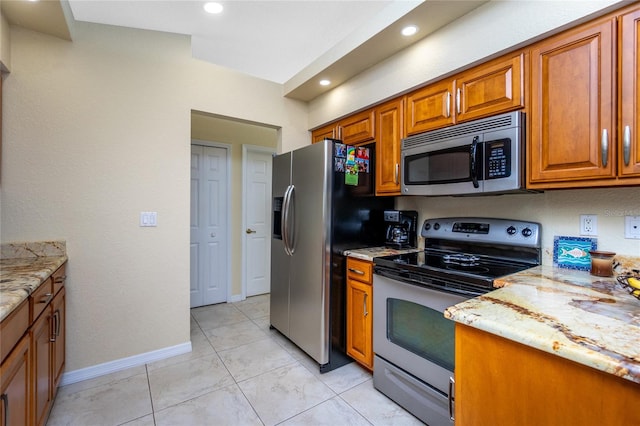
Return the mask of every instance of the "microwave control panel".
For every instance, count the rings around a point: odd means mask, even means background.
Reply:
[[[484,142],[486,179],[495,179],[509,177],[511,174],[511,140],[507,138],[498,140]]]

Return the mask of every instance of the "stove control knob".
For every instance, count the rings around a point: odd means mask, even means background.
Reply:
[[[509,226],[506,231],[508,235],[510,235],[512,236],[516,234],[517,230],[514,226]]]
[[[525,237],[530,237],[533,233],[533,231],[529,228],[527,227],[522,230],[522,235]]]
[[[431,229],[431,224],[427,222],[424,225],[424,229],[427,231]]]
[[[439,223],[435,223],[434,226],[434,230],[436,230],[436,231],[440,229],[440,225]]]

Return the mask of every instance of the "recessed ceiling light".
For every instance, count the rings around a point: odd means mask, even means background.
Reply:
[[[410,25],[405,27],[404,27],[401,32],[403,36],[410,36],[416,34],[418,31],[418,27],[414,25]]]
[[[208,2],[203,5],[205,11],[212,14],[217,14],[222,12],[223,10],[223,5],[219,3],[213,2]]]
[[[323,86],[327,86],[331,84],[330,80],[324,79],[322,80],[320,80],[319,84]]]

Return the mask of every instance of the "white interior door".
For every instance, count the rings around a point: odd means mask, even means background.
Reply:
[[[228,177],[228,149],[221,147],[192,145],[191,168],[191,215],[190,258],[190,301],[192,308],[200,306],[223,302],[227,301],[228,271],[228,239],[227,235],[228,223],[227,211]]]
[[[266,150],[260,147],[251,147],[243,146],[243,169],[244,178],[243,205],[245,230],[244,239],[243,261],[244,269],[243,277],[247,296],[253,296],[270,292],[271,233],[270,229],[271,217],[272,155],[274,151],[270,149]]]

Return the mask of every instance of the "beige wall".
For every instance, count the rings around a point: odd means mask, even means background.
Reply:
[[[599,249],[630,256],[640,256],[640,240],[624,238],[624,215],[640,216],[640,186],[631,188],[614,188],[546,191],[538,194],[519,194],[479,197],[400,197],[397,201],[397,208],[418,210],[420,223],[428,218],[455,216],[481,216],[536,221],[542,224],[543,264],[552,264],[554,236],[579,236],[579,214],[596,214],[598,231],[597,240]]]
[[[192,109],[280,128],[278,146],[285,150],[308,142],[306,105],[282,98],[282,86],[245,76],[191,58],[190,39],[178,35],[119,28],[77,22],[73,43],[12,26],[12,71],[4,83],[1,242],[66,239],[69,258],[68,281],[68,311],[67,372],[189,342],[189,198],[191,126]],[[158,211],[158,228],[143,228],[138,226],[140,211]]]
[[[507,0],[488,2],[464,16],[383,62],[372,67],[333,90],[310,102],[309,119],[310,128],[314,128],[340,117],[405,92],[413,88],[438,79],[459,69],[467,68],[472,64],[525,43],[553,30],[595,13],[600,13],[623,2],[610,0],[604,1],[572,1]]]
[[[191,135],[194,140],[222,143],[231,145],[231,219],[230,223],[231,229],[231,267],[232,293],[228,299],[233,300],[240,300],[242,293],[242,239],[244,234],[242,204],[242,145],[264,146],[276,149],[278,140],[278,129],[216,117],[198,112],[192,112],[191,119]]]

